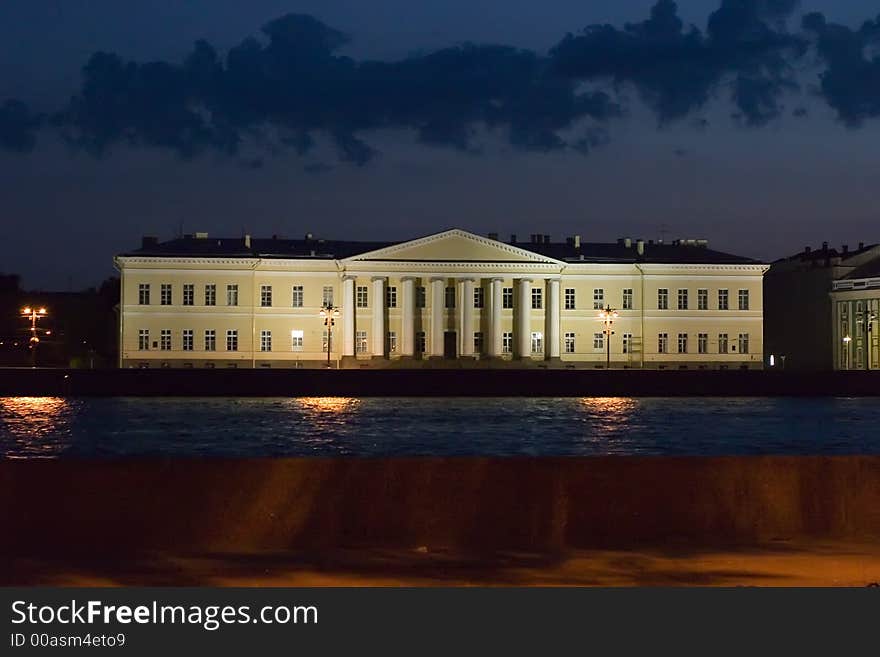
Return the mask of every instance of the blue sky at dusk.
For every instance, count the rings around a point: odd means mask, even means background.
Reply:
[[[112,273],[112,255],[136,247],[143,233],[169,238],[180,232],[298,236],[310,232],[329,238],[403,239],[458,226],[478,233],[580,235],[585,239],[705,237],[714,248],[771,261],[809,244],[879,241],[875,204],[880,172],[875,164],[880,122],[880,7],[863,1],[725,0],[702,2],[451,0],[432,2],[161,0],[148,2],[8,0],[0,5],[0,181],[2,270],[22,274],[25,286],[61,289],[91,286]]]

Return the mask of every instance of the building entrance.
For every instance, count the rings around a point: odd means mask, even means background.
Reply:
[[[444,359],[457,359],[457,335],[455,331],[446,331],[444,334]]]

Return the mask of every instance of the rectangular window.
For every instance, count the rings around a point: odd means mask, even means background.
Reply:
[[[270,330],[261,330],[260,339],[260,352],[270,352],[272,349],[272,335]]]
[[[191,329],[183,329],[182,332],[182,351],[193,351],[194,347],[194,331]]]
[[[172,305],[172,284],[160,284],[160,305]]]
[[[484,290],[480,287],[476,287],[474,290],[474,308],[482,309],[484,306]]]
[[[140,329],[138,332],[138,350],[149,350],[149,329]]]
[[[668,288],[658,288],[658,310],[664,310],[668,309]]]
[[[474,354],[481,354],[483,350],[483,332],[474,332]]]
[[[356,286],[356,306],[359,308],[368,308],[368,286]]]
[[[205,306],[216,306],[216,284],[205,284]]]
[[[183,284],[182,291],[182,305],[187,306],[194,306],[194,284]]]
[[[575,288],[565,288],[564,293],[564,309],[568,310],[572,310],[576,309],[576,299]]]
[[[212,329],[209,329],[204,331],[204,347],[205,351],[216,351],[216,331]]]
[[[150,305],[150,284],[145,284],[141,283],[143,284],[139,284],[139,305]]]
[[[502,308],[507,309],[513,309],[513,287],[503,287],[502,290]]]
[[[708,354],[708,333],[698,333],[698,354]]]
[[[604,350],[605,346],[605,334],[601,332],[597,332],[593,334],[593,350]]]
[[[388,331],[386,339],[386,349],[389,354],[397,352],[397,333],[394,331]]]
[[[304,287],[301,285],[294,285],[292,288],[292,307],[297,308],[303,307],[304,303]]]
[[[575,353],[575,332],[566,332],[564,335],[564,352],[570,354]]]
[[[415,352],[423,354],[426,350],[426,333],[423,331],[417,331],[415,338]],[[424,291],[424,287],[420,289]]]
[[[602,309],[604,302],[604,289],[598,288],[593,290],[593,309]]]
[[[322,293],[322,307],[327,307],[333,305],[334,297],[334,291],[333,286],[323,286]]]
[[[698,310],[708,310],[708,289],[698,289]]]
[[[260,296],[261,294],[261,307],[272,307],[272,286],[268,285],[261,285]]]
[[[238,284],[228,284],[226,287],[226,300],[227,306],[238,306],[239,302],[239,293]]]
[[[718,334],[718,354],[728,354],[728,334],[724,333]]]
[[[622,336],[622,349],[624,354],[632,353],[632,333],[624,333]]]
[[[740,289],[738,292],[738,306],[739,310],[749,310],[749,289]]]
[[[367,331],[356,331],[356,353],[360,354],[364,354],[368,353]]]
[[[512,353],[513,349],[513,336],[512,332],[502,332],[502,353],[507,354]]]
[[[447,286],[445,289],[445,308],[450,309],[455,308],[456,304],[456,291],[454,286]]]
[[[685,333],[678,333],[678,353],[682,354],[686,354],[688,351],[688,335]]]
[[[624,288],[622,296],[622,310],[631,310],[633,307],[633,290],[630,288]]]
[[[226,337],[226,351],[238,351],[238,330],[227,330]]]
[[[386,288],[386,308],[397,308],[397,290],[396,286],[390,286]]]
[[[729,297],[728,290],[722,289],[718,291],[718,310],[729,310]]]
[[[160,350],[167,351],[171,351],[171,329],[160,329]]]
[[[291,330],[291,345],[292,351],[296,352],[300,352],[303,350],[304,334],[304,330]],[[326,348],[323,350],[326,351]]]
[[[543,345],[543,334],[540,332],[531,332],[531,353],[536,354],[543,353],[544,350]]]
[[[658,353],[663,354],[668,352],[668,333],[659,333],[658,336]]]
[[[538,288],[532,288],[531,291],[531,308],[537,310],[542,309],[543,305],[543,290]]]
[[[415,302],[416,308],[420,308],[422,309],[426,307],[426,288],[423,286],[417,286],[415,290]]]
[[[688,289],[678,289],[677,299],[678,303],[677,306],[678,310],[688,310]]]
[[[749,334],[745,333],[740,333],[738,337],[738,349],[741,354],[749,354]]]

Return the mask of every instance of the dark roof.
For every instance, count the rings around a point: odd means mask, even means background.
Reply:
[[[880,258],[876,258],[861,266],[856,268],[845,276],[842,278],[847,279],[862,279],[880,277]]]
[[[243,238],[201,238],[186,236],[174,240],[146,244],[141,248],[121,255],[128,256],[193,257],[221,257],[306,258],[341,259],[402,243],[396,242],[345,241],[316,239],[252,238],[248,249]],[[627,262],[701,264],[760,264],[756,260],[709,249],[705,244],[669,243],[645,243],[643,256],[638,254],[635,239],[628,248],[622,240],[615,243],[582,243],[577,248],[570,239],[566,242],[507,242],[513,246],[559,260],[573,262]]]
[[[816,249],[807,248],[793,255],[779,259],[775,262],[798,261],[804,262],[817,261],[823,261],[827,259],[844,258],[848,258],[859,255],[876,247],[877,243],[865,245],[862,242],[857,249],[843,251],[823,244],[823,247]]]

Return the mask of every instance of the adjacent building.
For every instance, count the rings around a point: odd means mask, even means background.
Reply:
[[[709,249],[705,240],[648,241],[621,239],[614,243],[586,243],[575,235],[558,244],[537,233],[526,242],[486,237],[455,229],[409,241],[384,243],[299,239],[214,238],[202,232],[165,242],[145,238],[141,248],[114,258],[121,275],[120,367],[318,367],[327,364],[344,367],[501,366],[604,367],[678,369],[762,368],[763,359],[763,275],[767,267],[759,262]],[[613,313],[610,329],[598,316],[603,308]],[[332,323],[320,314],[329,306]]]
[[[805,247],[801,252],[774,262],[765,276],[765,350],[772,367],[801,370],[859,369],[880,368],[880,356],[877,351],[876,332],[877,299],[880,295],[880,245],[860,243],[854,250],[845,245],[839,249],[830,247],[826,241],[819,250]]]

